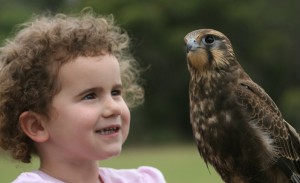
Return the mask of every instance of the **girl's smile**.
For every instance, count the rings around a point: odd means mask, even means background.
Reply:
[[[108,127],[107,127],[97,130],[96,129],[96,133],[98,133],[98,134],[107,136],[110,135],[114,135],[118,133],[120,129],[120,125],[112,125]]]

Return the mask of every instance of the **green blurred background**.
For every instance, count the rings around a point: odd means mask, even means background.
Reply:
[[[217,182],[218,178],[214,179],[214,171],[210,168],[211,175],[201,160],[194,145],[189,120],[188,88],[189,76],[186,65],[185,52],[183,37],[190,31],[201,28],[213,28],[225,33],[231,41],[237,57],[241,64],[251,77],[265,89],[278,105],[286,119],[298,129],[300,129],[300,40],[300,1],[296,0],[283,1],[275,0],[236,1],[230,0],[188,0],[184,1],[156,0],[31,0],[0,0],[0,42],[14,35],[15,26],[27,20],[33,15],[49,11],[55,13],[59,12],[68,13],[77,13],[85,7],[92,7],[94,11],[100,14],[113,14],[118,24],[128,32],[133,42],[133,53],[142,66],[146,69],[142,76],[146,80],[144,85],[146,92],[145,103],[132,111],[132,125],[130,135],[125,147],[124,158],[117,159],[113,162],[108,162],[108,166],[114,166],[116,161],[119,168],[136,166],[153,163],[167,174],[169,182],[175,182],[181,178],[189,180],[183,182]],[[30,169],[30,167],[14,163],[5,156],[0,157],[0,182],[11,180],[21,171]],[[130,152],[134,155],[141,154],[141,159],[137,162],[131,159]],[[165,149],[165,151],[158,151],[157,147]],[[189,172],[190,174],[180,174],[180,172]],[[146,146],[147,151],[140,151]],[[207,175],[211,179],[204,179]],[[189,157],[191,161],[184,158]],[[174,172],[169,176],[169,172]],[[19,166],[23,167],[20,171]]]

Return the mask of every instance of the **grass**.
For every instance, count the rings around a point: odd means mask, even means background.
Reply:
[[[168,183],[184,183],[182,182],[197,183],[201,182],[210,183],[220,183],[222,182],[220,178],[216,173],[212,167],[207,168],[205,164],[199,155],[197,151],[195,146],[191,145],[175,145],[173,146],[143,147],[136,147],[134,148],[130,147],[124,148],[122,154],[115,158],[108,160],[100,162],[101,166],[105,167],[120,168],[134,168],[145,165],[149,166],[153,166],[159,169],[164,174],[165,178]],[[18,176],[22,172],[26,171],[30,171],[38,168],[38,160],[35,159],[32,164],[28,165],[24,165],[20,163],[17,163],[11,160],[6,156],[1,155],[0,160],[0,182],[3,183],[10,182]]]

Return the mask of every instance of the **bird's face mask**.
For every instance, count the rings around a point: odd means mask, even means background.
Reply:
[[[193,69],[200,72],[204,72],[208,70],[214,70],[217,68],[222,68],[229,65],[228,59],[228,53],[232,50],[231,46],[226,44],[225,37],[219,36],[217,31],[212,34],[210,29],[207,29],[207,33],[202,30],[196,30],[189,33],[185,36],[184,40],[186,45],[188,66],[190,70]]]

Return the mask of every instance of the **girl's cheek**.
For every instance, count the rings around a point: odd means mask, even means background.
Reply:
[[[123,116],[122,117],[124,122],[126,123],[130,123],[130,119],[131,117],[130,112],[127,106],[126,104],[126,106],[123,110],[122,114]]]

